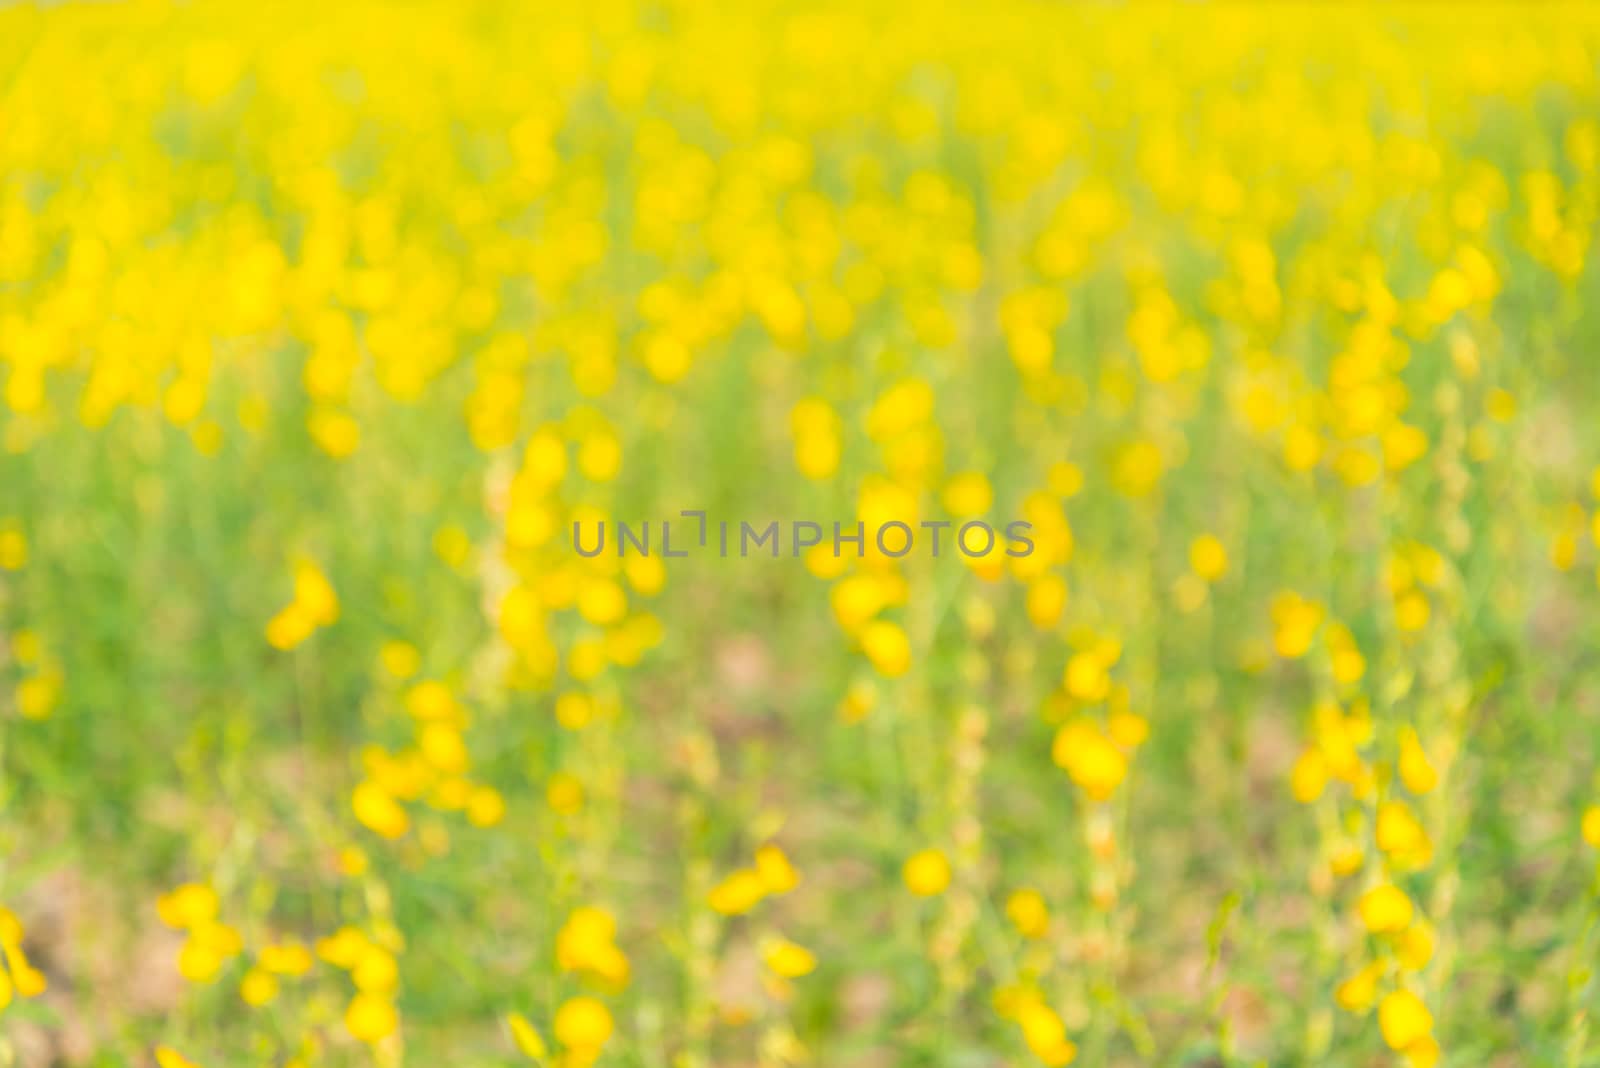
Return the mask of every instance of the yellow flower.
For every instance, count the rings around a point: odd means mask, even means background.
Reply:
[[[404,835],[409,827],[409,819],[404,808],[386,791],[376,783],[369,780],[358,784],[352,795],[352,808],[357,820],[370,830],[385,838],[395,839]]]
[[[1402,931],[1411,923],[1414,913],[1414,907],[1409,897],[1401,890],[1392,884],[1382,884],[1367,891],[1358,902],[1358,910],[1364,925],[1372,933],[1389,933]]]
[[[478,786],[473,788],[467,799],[467,820],[475,826],[486,828],[496,826],[503,820],[506,810],[506,804],[502,795],[492,787]]]
[[[295,567],[293,600],[270,620],[266,629],[266,636],[270,644],[281,650],[291,649],[303,642],[320,626],[327,626],[337,621],[340,613],[338,598],[326,577],[315,564],[303,559]]]
[[[1305,804],[1313,803],[1323,795],[1328,779],[1328,772],[1326,762],[1320,749],[1314,746],[1304,749],[1294,763],[1291,773],[1291,790],[1296,800]]]
[[[1376,825],[1376,842],[1380,850],[1389,855],[1392,860],[1403,867],[1422,867],[1430,861],[1433,848],[1430,838],[1409,807],[1402,801],[1388,801],[1379,806]]]
[[[1190,566],[1195,575],[1208,582],[1216,582],[1225,575],[1228,567],[1228,556],[1225,548],[1218,538],[1210,534],[1202,534],[1192,541],[1189,551]]]
[[[1435,1038],[1430,1034],[1414,1041],[1402,1051],[1409,1068],[1434,1068],[1441,1056],[1441,1049]]]
[[[398,985],[399,978],[398,965],[393,955],[386,950],[369,943],[363,947],[350,970],[352,980],[358,989],[366,993],[378,995],[392,995]]]
[[[1593,848],[1600,849],[1600,805],[1591,805],[1584,812],[1581,822],[1581,833],[1584,840]]]
[[[1431,1035],[1433,1021],[1431,1014],[1421,999],[1414,993],[1404,989],[1394,991],[1385,996],[1379,1006],[1379,1024],[1385,1041],[1392,1050],[1403,1051]]]
[[[433,722],[422,725],[417,737],[417,749],[428,764],[438,771],[448,775],[458,775],[464,773],[470,765],[470,758],[461,735],[454,724]]]
[[[317,626],[328,626],[339,619],[339,604],[337,596],[325,575],[313,562],[303,561],[296,567],[294,585],[294,601]]]
[[[917,896],[932,897],[943,893],[951,881],[952,873],[950,864],[944,853],[938,849],[930,848],[919,851],[906,860],[902,869],[902,877],[909,890]]]
[[[1072,655],[1065,669],[1063,683],[1068,693],[1079,701],[1096,702],[1103,700],[1110,691],[1110,678],[1106,665],[1097,650],[1085,650]]]
[[[954,517],[963,519],[980,516],[989,511],[993,502],[993,494],[989,481],[981,472],[970,471],[954,475],[946,485],[943,492],[943,501],[946,511]]]
[[[248,1004],[254,1006],[262,1006],[271,1002],[279,993],[279,981],[274,975],[260,967],[250,968],[240,983],[240,997]]]
[[[1401,936],[1397,950],[1397,955],[1403,967],[1410,971],[1419,971],[1427,966],[1431,960],[1435,951],[1435,936],[1432,926],[1423,920],[1418,920],[1409,926]]]
[[[344,1023],[348,1032],[359,1041],[370,1044],[378,1043],[394,1033],[399,1028],[399,1016],[393,1004],[384,996],[363,991],[356,994],[348,1004],[344,1017]]]
[[[548,1049],[540,1033],[522,1014],[514,1012],[507,1015],[506,1021],[517,1049],[525,1056],[536,1061],[543,1061],[548,1055]]]
[[[996,987],[991,996],[991,1003],[994,1010],[1001,1018],[1015,1022],[1029,999],[1037,999],[1037,992],[1018,984],[1008,983]]]
[[[1360,681],[1365,675],[1367,666],[1365,658],[1353,644],[1341,646],[1333,651],[1332,660],[1333,675],[1338,682],[1348,686]]]
[[[1285,430],[1283,441],[1283,461],[1292,471],[1301,472],[1309,471],[1316,466],[1323,454],[1323,443],[1321,438],[1313,428],[1297,423]]]
[[[621,467],[622,457],[621,445],[614,433],[604,429],[598,429],[580,442],[578,457],[578,468],[585,478],[596,483],[608,482],[615,478]]]
[[[578,611],[585,620],[598,626],[607,626],[618,622],[627,614],[627,598],[623,589],[618,583],[608,580],[597,580],[586,583],[580,588],[578,598]]]
[[[258,958],[260,966],[268,972],[276,975],[297,976],[306,974],[314,964],[313,959],[306,947],[296,942],[271,944],[262,948]]]
[[[327,962],[337,967],[347,969],[351,968],[360,960],[370,943],[366,935],[354,927],[345,926],[340,928],[332,935],[319,940],[316,947],[317,955]]]
[[[21,929],[9,912],[4,912],[4,916],[10,918],[11,923],[3,926],[14,928],[0,931],[0,935],[13,936],[0,938],[0,948],[3,952],[5,964],[10,968],[10,974],[3,1000],[9,1002],[13,986],[18,997],[32,998],[44,993],[49,984],[44,973],[33,967],[26,955],[21,944]],[[5,974],[4,968],[0,968],[0,977]]]
[[[1376,997],[1378,983],[1384,972],[1384,964],[1380,961],[1375,961],[1340,984],[1335,993],[1336,1000],[1341,1007],[1352,1012],[1361,1012],[1370,1007]]]
[[[861,643],[864,652],[877,671],[886,677],[898,677],[906,674],[911,662],[911,649],[909,641],[903,629],[894,623],[882,620],[875,620],[866,625],[861,634]]]
[[[1068,588],[1065,580],[1057,574],[1049,573],[1032,580],[1027,589],[1025,607],[1030,622],[1041,631],[1054,627],[1060,620],[1068,600]]]
[[[557,1010],[553,1024],[553,1031],[558,1041],[570,1051],[596,1053],[606,1042],[613,1032],[613,1019],[607,1007],[597,999],[585,995],[567,999]]]
[[[1517,410],[1517,401],[1514,395],[1507,390],[1502,388],[1491,390],[1487,398],[1486,408],[1491,418],[1501,422],[1508,422],[1515,417]]]
[[[766,884],[757,871],[750,869],[740,869],[731,873],[709,893],[708,902],[713,910],[724,915],[741,915],[753,908],[767,893]]]
[[[586,905],[574,910],[558,933],[556,945],[558,965],[565,971],[586,971],[618,986],[626,984],[630,974],[629,960],[615,944],[616,924],[614,916],[608,910]]]
[[[800,875],[781,848],[774,844],[767,844],[757,849],[754,859],[756,871],[762,882],[767,894],[778,895],[788,893],[799,884]]]
[[[318,408],[308,413],[306,420],[307,432],[319,448],[329,456],[338,459],[343,459],[353,454],[360,445],[361,429],[356,419],[347,412],[332,408]]]
[[[14,523],[8,522],[0,525],[0,570],[17,571],[27,564],[28,557],[28,543],[23,531]]]
[[[157,911],[164,924],[175,929],[188,929],[212,921],[219,913],[219,901],[216,893],[209,885],[189,883],[180,886],[158,898]]]
[[[814,970],[817,962],[815,956],[805,948],[789,940],[780,938],[768,943],[763,952],[763,958],[768,968],[777,975],[789,979],[798,978],[808,974]]]
[[[1272,603],[1271,612],[1275,626],[1274,645],[1279,656],[1288,659],[1297,659],[1307,652],[1325,615],[1324,607],[1291,591],[1286,591],[1277,595]]]
[[[580,730],[590,722],[594,715],[594,703],[588,694],[576,691],[567,691],[558,696],[555,703],[555,712],[557,720],[561,726],[569,730]]]
[[[17,945],[21,943],[24,933],[22,925],[14,913],[8,908],[0,905],[0,947]]]
[[[1408,728],[1401,735],[1401,750],[1398,768],[1402,780],[1412,793],[1420,796],[1430,792],[1438,785],[1438,775],[1421,743],[1415,730]]]
[[[173,1048],[164,1045],[156,1047],[154,1052],[158,1068],[202,1068],[196,1062],[192,1061]]]
[[[1425,594],[1417,590],[1410,590],[1398,598],[1395,604],[1395,616],[1397,628],[1405,632],[1412,633],[1422,630],[1428,622],[1431,614],[1429,602]]]
[[[16,689],[16,703],[18,711],[24,718],[32,720],[48,719],[60,699],[61,681],[58,675],[52,673],[38,675],[22,680]]]
[[[1048,906],[1040,892],[1029,888],[1015,890],[1008,898],[1005,907],[1006,915],[1020,934],[1029,939],[1040,939],[1048,932],[1050,921]]]
[[[1108,799],[1125,778],[1128,770],[1128,759],[1124,752],[1091,723],[1079,719],[1063,726],[1057,731],[1052,748],[1052,760],[1062,767],[1091,800],[1101,802]]]
[[[300,644],[315,631],[315,623],[311,616],[297,603],[291,603],[270,620],[265,631],[268,642],[277,649],[284,650],[291,649]]]
[[[623,569],[630,585],[643,596],[652,596],[658,593],[664,588],[667,576],[665,565],[659,555],[645,556],[631,555],[624,561]]]
[[[1109,716],[1107,726],[1110,737],[1115,744],[1125,750],[1132,750],[1143,744],[1149,737],[1149,723],[1142,715],[1127,711],[1116,711]]]
[[[830,589],[830,603],[835,617],[841,628],[850,633],[856,632],[884,607],[888,600],[886,584],[873,574],[858,574],[844,577]]]
[[[869,436],[876,441],[883,442],[912,430],[932,417],[935,400],[934,390],[925,380],[913,377],[898,382],[879,396],[868,414],[866,428]]]
[[[237,932],[227,925],[209,921],[193,927],[179,954],[178,965],[180,973],[191,982],[206,983],[214,979],[226,961],[241,950],[241,941]]]
[[[412,685],[406,693],[405,702],[408,713],[416,719],[422,721],[440,721],[461,724],[463,717],[462,710],[448,687],[436,680],[425,680]]]
[[[1025,1042],[1033,1054],[1048,1068],[1060,1068],[1076,1059],[1077,1047],[1067,1037],[1065,1027],[1059,1015],[1035,996],[1022,1001],[1017,1014],[1017,1022],[1021,1026]]]
[[[534,433],[530,438],[523,455],[522,470],[534,484],[543,491],[559,483],[565,475],[567,464],[566,447],[561,438],[554,430],[547,428]]]
[[[1353,841],[1345,840],[1334,845],[1329,858],[1330,868],[1335,875],[1345,877],[1353,874],[1360,870],[1365,860],[1365,855],[1360,845]]]
[[[838,418],[826,402],[813,398],[804,398],[791,409],[791,427],[794,437],[794,453],[797,467],[804,476],[813,480],[825,480],[836,472],[841,456],[841,443],[838,433]]]
[[[1367,665],[1353,635],[1345,625],[1336,622],[1330,624],[1325,630],[1325,639],[1330,655],[1330,665],[1336,681],[1345,686],[1353,685],[1365,676]]]

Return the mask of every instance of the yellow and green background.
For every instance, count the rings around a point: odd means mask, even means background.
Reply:
[[[1600,900],[1600,284],[1592,261],[1600,206],[1600,14],[1592,6],[781,2],[341,3],[134,0],[0,8],[0,1066],[821,1068],[1139,1066],[1596,1066]],[[687,508],[727,522],[1031,522],[1031,555],[860,555],[580,557],[572,524],[661,522]]]

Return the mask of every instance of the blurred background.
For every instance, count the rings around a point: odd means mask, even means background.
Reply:
[[[1600,18],[1589,6],[943,5],[602,0],[584,5],[194,1],[7,5],[0,22],[0,1065],[769,1067],[1596,1065],[1600,714],[1600,334],[1591,257],[1600,192]],[[717,521],[866,523],[867,549],[749,557],[576,554],[571,525],[660,523],[687,508]],[[884,555],[869,535],[886,522],[1030,522],[1033,553]]]

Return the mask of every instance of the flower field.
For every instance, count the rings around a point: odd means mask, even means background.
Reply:
[[[1600,8],[1572,5],[1357,6],[598,0],[593,4],[121,1],[0,6],[0,1068],[513,1068],[883,1068],[1600,1066],[1600,277]]]

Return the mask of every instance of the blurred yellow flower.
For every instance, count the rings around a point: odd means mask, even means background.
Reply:
[[[351,1036],[364,1043],[375,1044],[395,1033],[399,1027],[399,1015],[391,1001],[382,995],[359,991],[349,1002],[344,1015],[344,1026]]]
[[[1403,1051],[1431,1035],[1434,1020],[1426,1006],[1416,994],[1402,989],[1386,994],[1379,1006],[1379,1023],[1385,1041],[1392,1050]]]
[[[613,1022],[610,1012],[603,1003],[592,997],[580,996],[568,999],[558,1008],[554,1018],[553,1029],[556,1038],[566,1049],[582,1053],[597,1053],[612,1035]]]
[[[528,1058],[540,1062],[548,1056],[548,1048],[539,1032],[521,1013],[512,1012],[505,1018],[517,1050]]]
[[[769,969],[777,975],[788,979],[799,978],[812,972],[816,966],[816,959],[810,951],[787,939],[777,939],[768,944],[763,951],[763,959]]]
[[[1040,939],[1048,932],[1050,921],[1049,910],[1043,897],[1039,892],[1030,888],[1023,888],[1012,892],[1008,897],[1005,906],[1006,915],[1018,932],[1028,939]]]
[[[1403,931],[1411,922],[1414,914],[1414,907],[1409,897],[1397,887],[1391,884],[1383,884],[1366,891],[1359,901],[1359,911],[1363,923],[1371,933],[1387,933]]]
[[[163,1046],[156,1046],[154,1053],[159,1068],[202,1068],[198,1064],[171,1047]]]
[[[1591,805],[1584,811],[1581,821],[1581,834],[1584,841],[1594,848],[1600,849],[1600,804]]]
[[[356,786],[352,794],[351,808],[361,824],[384,838],[394,839],[403,836],[409,828],[410,822],[405,810],[393,797],[375,782],[363,781]]]
[[[1228,568],[1228,554],[1221,541],[1213,534],[1202,534],[1194,539],[1189,548],[1189,559],[1191,570],[1199,577],[1208,582],[1215,582],[1224,576]]]
[[[740,915],[749,911],[767,895],[766,884],[757,871],[750,869],[738,869],[730,874],[709,893],[708,902],[712,909],[724,915]]]
[[[943,893],[950,883],[952,875],[950,863],[942,851],[930,848],[915,853],[905,861],[902,870],[902,877],[908,889],[915,895],[921,897],[932,897]]]

